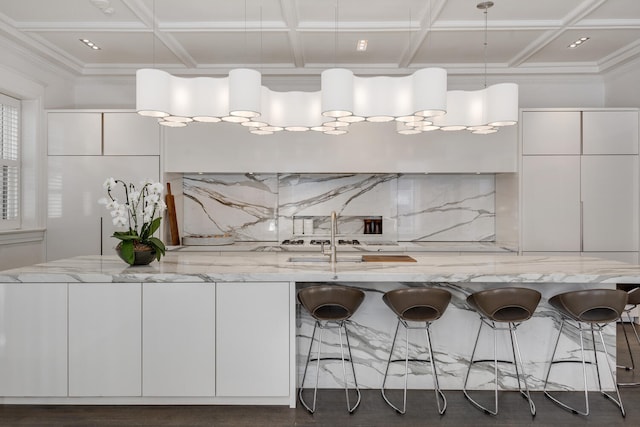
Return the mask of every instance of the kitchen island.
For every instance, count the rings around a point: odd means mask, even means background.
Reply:
[[[593,258],[498,255],[436,256],[422,253],[409,253],[417,262],[361,262],[353,253],[339,254],[337,263],[320,262],[317,255],[274,252],[172,252],[148,266],[130,268],[115,256],[84,256],[0,272],[2,311],[0,376],[0,403],[218,404],[287,404],[295,407],[295,391],[308,345],[313,321],[296,304],[296,288],[327,282],[359,287],[366,291],[365,301],[352,320],[350,331],[359,384],[366,388],[379,388],[396,321],[380,297],[386,290],[410,286],[438,286],[452,291],[453,299],[444,316],[433,326],[434,350],[441,369],[440,379],[443,389],[460,389],[479,322],[477,314],[468,308],[463,300],[472,292],[493,287],[520,286],[538,289],[544,296],[534,318],[520,326],[519,335],[531,389],[540,390],[558,325],[558,317],[546,302],[555,293],[584,288],[613,288],[619,283],[640,283],[640,266]],[[565,390],[580,389],[579,368],[568,368],[555,386]],[[338,363],[324,366],[329,375],[322,375],[321,387],[338,387],[342,373]],[[408,386],[420,388],[432,383],[430,377],[415,378],[430,371],[427,366],[414,369]],[[480,390],[491,386],[491,376],[478,374],[471,386]],[[615,357],[615,330],[612,325],[605,331],[611,355]],[[503,385],[513,386],[513,374],[507,365]],[[330,346],[336,342],[330,334],[326,339]],[[506,340],[498,348],[507,352]],[[402,387],[398,380],[390,387]],[[424,351],[424,345],[411,350]]]

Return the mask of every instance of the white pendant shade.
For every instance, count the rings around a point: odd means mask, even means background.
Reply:
[[[325,70],[321,74],[321,84],[322,90],[321,101],[322,115],[335,118],[349,116],[353,114],[354,100],[354,75],[350,70],[338,68]]]
[[[229,114],[229,93],[228,78],[212,78],[199,77],[185,80],[192,80],[192,89],[195,95],[192,103],[191,110],[194,120],[205,122],[219,122],[221,118]]]
[[[412,76],[413,115],[424,117],[438,116],[447,113],[447,71],[441,68],[427,68],[416,71]]]
[[[258,71],[247,69],[233,69],[227,77],[214,78],[208,77],[181,78],[157,69],[139,69],[136,75],[136,109],[142,115],[160,118],[163,126],[181,127],[192,121],[209,122],[224,121],[241,124],[255,134],[270,134],[281,130],[296,131],[315,130],[330,134],[344,134],[350,124],[363,121],[382,122],[396,120],[398,133],[409,134],[439,129],[447,131],[467,129],[475,133],[493,133],[497,127],[516,124],[518,119],[518,85],[511,83],[497,84],[478,91],[446,91],[446,70],[439,68],[420,69],[411,75],[399,77],[384,76],[356,77],[350,70],[337,68],[323,71],[321,78],[321,92],[275,92],[261,85],[261,76]]]
[[[136,73],[136,109],[139,115],[154,117],[163,117],[168,116],[171,109],[171,83],[173,76],[161,70],[149,69],[139,69]]]
[[[244,68],[231,70],[229,74],[229,115],[250,118],[256,117],[260,115],[261,107],[261,75],[258,71]]]
[[[278,126],[290,131],[306,131],[322,123],[319,123],[322,116],[321,107],[321,97],[319,92],[303,92],[299,91],[283,92],[270,91],[269,115],[269,123],[274,126]]]
[[[487,118],[487,123],[492,126],[504,126],[515,125],[518,120],[518,108],[519,104],[518,91],[518,85],[513,83],[503,83],[493,85],[487,88],[486,102]]]

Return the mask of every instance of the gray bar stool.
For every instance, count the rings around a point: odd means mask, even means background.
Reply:
[[[628,323],[630,323],[638,344],[640,344],[640,335],[639,335],[635,324],[631,315],[631,311],[635,309],[640,303],[640,286],[629,291],[628,292],[627,307],[626,305],[624,312],[627,316]],[[617,367],[629,371],[635,370],[635,363],[624,320],[621,316],[620,320],[631,363],[631,366],[622,366],[618,365]],[[639,386],[640,382],[618,382],[618,386]]]
[[[602,333],[602,329],[608,324],[618,320],[625,308],[627,300],[627,291],[611,289],[591,289],[568,292],[556,295],[549,299],[550,305],[560,312],[562,318],[559,331],[545,379],[544,388],[544,394],[561,407],[574,413],[586,416],[589,412],[586,366],[583,334],[585,330],[590,331],[593,348],[594,361],[589,363],[595,365],[600,393],[614,402],[625,417],[625,412],[617,385],[612,364],[609,357]],[[570,359],[554,360],[562,330],[566,324],[578,330],[580,341],[581,360],[583,371],[585,410],[580,411],[562,402],[551,394],[547,389],[548,382],[552,366],[559,363],[580,363],[580,360]],[[595,336],[594,331],[598,332],[613,383],[616,391],[617,399],[602,390]]]
[[[360,289],[336,285],[319,285],[301,289],[297,295],[299,301],[315,320],[307,359],[299,392],[299,398],[304,407],[311,413],[315,413],[320,365],[320,360],[341,360],[343,372],[347,408],[350,414],[359,406],[361,395],[357,383],[346,324],[361,304],[365,296],[364,292]],[[322,334],[324,329],[338,329],[341,355],[340,359],[333,357],[327,357],[321,358]],[[313,402],[312,406],[308,405],[303,397],[304,385],[309,363],[313,361],[317,363]],[[351,407],[350,402],[345,363],[347,359],[350,363],[357,397],[356,403]],[[317,351],[317,357],[311,358],[313,344],[318,328],[319,332]],[[345,359],[342,337],[342,330],[344,330],[349,357]]]
[[[451,293],[442,289],[420,287],[422,288],[410,288],[398,289],[386,292],[383,296],[383,300],[387,305],[397,316],[397,325],[384,375],[381,392],[385,401],[400,414],[404,414],[406,410],[408,366],[408,362],[430,362],[434,380],[434,386],[439,413],[444,414],[446,407],[446,399],[439,386],[431,342],[430,327],[431,323],[441,317],[446,309],[451,299]],[[402,362],[403,360],[405,364],[403,404],[402,409],[391,403],[385,393],[385,388],[390,364],[394,362]],[[408,333],[410,329],[426,330],[427,345],[429,354],[429,360],[417,359],[408,359],[408,348],[409,344]],[[400,324],[405,328],[405,359],[392,359]],[[414,325],[417,321],[421,325]]]
[[[466,398],[478,408],[491,415],[498,415],[498,363],[514,363],[516,375],[518,382],[518,390],[528,402],[531,414],[535,415],[535,406],[530,395],[516,333],[517,327],[532,316],[539,303],[542,295],[533,289],[509,287],[505,288],[491,289],[477,292],[467,297],[467,303],[479,313],[481,321],[464,382],[463,391]],[[494,362],[494,409],[490,410],[472,398],[467,389],[467,385],[472,366],[476,363]],[[484,359],[474,360],[475,354],[483,325],[490,327],[493,331],[493,359]],[[513,362],[497,359],[497,331],[509,331],[510,335]],[[524,386],[524,391],[521,384],[521,373]]]

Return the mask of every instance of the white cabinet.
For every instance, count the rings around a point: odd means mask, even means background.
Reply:
[[[216,394],[220,396],[288,396],[290,383],[290,363],[295,363],[290,357],[290,283],[216,283],[216,331],[217,353]]]
[[[82,255],[112,254],[118,240],[110,237],[115,230],[109,211],[97,201],[107,195],[102,184],[109,176],[137,184],[144,179],[159,180],[159,158],[155,156],[48,156],[48,197],[46,245],[47,251],[46,257],[48,261]],[[116,193],[121,201],[125,196]]]
[[[121,113],[103,113],[104,133],[104,155],[159,155],[160,151],[160,127],[156,120],[151,120],[147,117],[144,117],[132,112],[125,112]]]
[[[581,150],[581,113],[578,111],[526,111],[522,113],[522,154],[527,155],[563,155],[580,154]]]
[[[58,397],[67,395],[67,283],[42,283],[38,284],[0,284],[0,337],[2,341],[0,348],[0,396],[54,396]]]
[[[638,111],[586,111],[581,114],[583,114],[583,154],[638,154]]]
[[[580,156],[525,156],[522,161],[522,251],[581,251],[580,196]]]
[[[130,112],[52,111],[48,114],[48,207],[47,212],[46,257],[47,261],[81,255],[111,254],[118,241],[110,237],[114,230],[109,212],[96,201],[106,196],[102,184],[109,176],[136,184],[145,179],[158,181],[160,177],[159,132],[157,122]]]
[[[638,156],[632,155],[612,155],[608,156],[581,156],[581,191],[583,206],[583,251],[638,251],[638,216],[639,195]]]
[[[141,396],[141,283],[73,283],[69,285],[69,353],[68,357],[69,375],[69,397],[89,396]]]
[[[47,114],[48,137],[48,156],[61,155],[98,155],[102,154],[102,114],[93,112],[51,112]]]
[[[582,252],[587,256],[591,254],[610,254],[607,258],[638,260],[639,215],[638,116],[638,110],[613,110],[609,111],[523,111],[521,190],[521,246],[523,251],[540,252]]]
[[[410,136],[397,134],[395,125],[391,123],[360,125],[351,126],[348,133],[338,138],[318,132],[278,132],[273,135],[262,137],[250,134],[244,127],[228,123],[190,123],[187,127],[177,128],[161,127],[164,139],[163,152],[163,165],[165,172],[196,172],[237,173],[246,171],[305,173],[341,173],[347,171],[354,173],[477,173],[511,173],[517,171],[518,150],[518,126],[508,126],[493,134],[480,136],[465,132],[431,132]],[[157,120],[146,118],[156,124]]]
[[[144,396],[214,396],[215,392],[215,283],[144,283],[143,288],[143,355],[142,364]]]

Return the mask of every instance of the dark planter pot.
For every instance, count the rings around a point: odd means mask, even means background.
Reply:
[[[134,261],[132,265],[148,265],[156,258],[156,254],[155,250],[151,249],[134,249]],[[123,261],[127,262],[122,254],[121,248],[121,244],[118,244],[115,249],[118,255]]]

